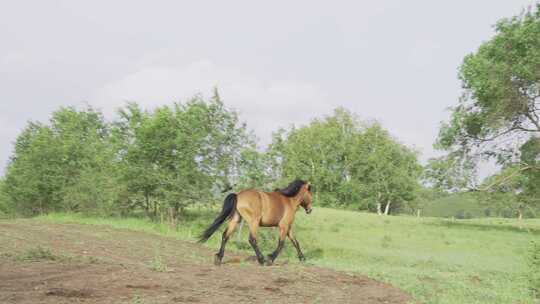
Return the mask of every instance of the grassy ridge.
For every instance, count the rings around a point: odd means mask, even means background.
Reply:
[[[430,303],[534,303],[527,289],[526,272],[526,251],[531,240],[540,236],[540,220],[525,220],[521,223],[508,219],[489,219],[453,221],[435,218],[385,217],[370,214],[322,208],[316,208],[310,216],[299,212],[296,221],[296,234],[310,263],[346,271],[359,272],[382,281],[391,283],[407,291],[420,301]],[[193,241],[202,230],[213,218],[215,211],[193,210],[176,230],[168,225],[135,218],[93,218],[70,214],[50,214],[39,219],[56,222],[73,222],[96,225],[109,225],[113,227],[137,230],[170,236],[179,239]],[[277,232],[272,229],[261,229],[260,242],[265,253],[269,253],[277,245]],[[247,230],[245,226],[240,237],[236,233],[227,249],[253,253],[247,242]],[[294,248],[288,242],[283,253],[278,260],[296,263]],[[218,233],[209,241],[208,246],[217,249],[220,237]],[[209,263],[213,257],[208,257]]]

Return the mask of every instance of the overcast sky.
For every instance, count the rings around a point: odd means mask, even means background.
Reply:
[[[282,126],[305,123],[314,118],[329,114],[336,107],[343,106],[365,119],[377,119],[400,141],[420,151],[422,161],[437,154],[432,147],[440,121],[448,117],[448,107],[457,103],[461,90],[456,71],[464,56],[494,35],[493,25],[501,18],[517,14],[534,2],[530,0],[376,1],[105,1],[0,1],[0,175],[4,170],[15,138],[29,120],[46,121],[52,111],[63,105],[81,106],[86,103],[101,108],[108,117],[127,101],[136,101],[148,108],[186,99],[198,92],[209,97],[212,87],[218,86],[225,103],[241,112],[241,117],[265,144],[269,141],[271,132]]]

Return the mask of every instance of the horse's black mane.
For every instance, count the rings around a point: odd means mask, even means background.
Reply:
[[[301,188],[306,182],[302,180],[298,179],[297,179],[292,182],[286,187],[282,189],[275,190],[285,196],[290,197],[297,195]]]

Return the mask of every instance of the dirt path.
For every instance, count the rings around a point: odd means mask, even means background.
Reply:
[[[139,232],[113,229],[103,226],[91,226],[71,224],[53,224],[27,220],[0,221],[0,303],[229,303],[407,303],[411,298],[398,289],[360,276],[353,276],[327,269],[310,266],[288,265],[280,264],[270,267],[262,267],[244,256],[235,255],[228,252],[224,265],[217,267],[212,265],[213,251],[196,244]],[[41,257],[32,262],[32,250],[40,247],[51,249],[41,253]]]

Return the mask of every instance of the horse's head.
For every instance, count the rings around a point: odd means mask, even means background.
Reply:
[[[308,215],[312,212],[312,189],[311,184],[308,182],[302,186],[302,191],[304,192],[303,197],[300,204],[305,210]]]
[[[286,187],[282,189],[276,189],[275,191],[280,193],[280,194],[290,198],[294,197],[297,202],[304,208],[307,214],[311,213],[312,209],[312,188],[310,183],[299,179],[292,182]]]

